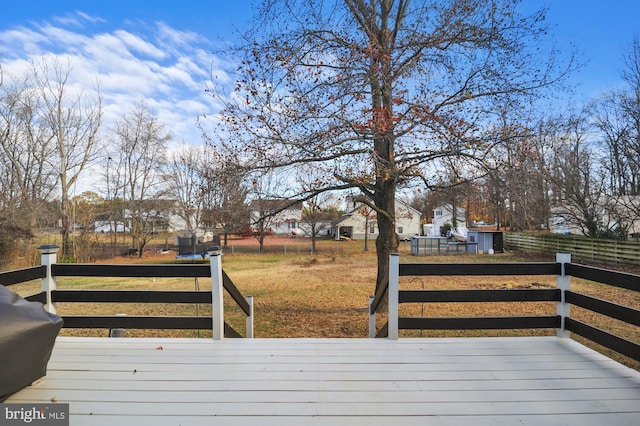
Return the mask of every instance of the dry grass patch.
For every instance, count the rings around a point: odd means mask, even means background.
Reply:
[[[375,257],[368,254],[351,254],[342,256],[324,255],[282,258],[278,262],[260,263],[258,273],[247,264],[246,259],[225,259],[223,266],[241,291],[254,296],[256,316],[255,321],[255,336],[260,337],[365,337],[368,329],[367,307],[368,297],[375,285]],[[234,265],[235,262],[242,262],[243,268]]]

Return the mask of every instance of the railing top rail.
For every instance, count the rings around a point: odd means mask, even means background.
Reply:
[[[111,264],[53,264],[51,273],[55,276],[79,276],[102,277],[147,277],[170,278],[182,277],[189,278],[201,277],[205,278],[211,276],[210,268],[208,264],[127,264],[123,265]]]

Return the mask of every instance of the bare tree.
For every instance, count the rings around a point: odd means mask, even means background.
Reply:
[[[125,229],[124,184],[124,165],[125,157],[122,153],[119,148],[121,144],[118,140],[112,137],[106,144],[104,156],[106,165],[103,169],[103,175],[106,197],[100,217],[102,217],[104,222],[108,224],[107,231],[113,244],[117,243],[118,236],[118,232],[122,232],[124,245]]]
[[[70,253],[71,212],[70,197],[74,186],[87,166],[95,159],[98,132],[101,123],[102,105],[101,95],[98,90],[94,95],[88,95],[83,91],[74,90],[70,82],[72,69],[71,62],[62,63],[57,59],[50,60],[44,59],[33,63],[30,76],[35,86],[42,105],[39,111],[39,122],[49,133],[55,148],[47,160],[59,179],[61,231],[62,237],[62,257]]]
[[[609,179],[610,193],[620,204],[628,216],[627,223],[633,223],[640,218],[640,39],[636,37],[633,41],[632,45],[625,57],[622,75],[625,86],[618,90],[613,91],[594,101],[590,112],[595,125],[599,131],[603,147],[606,152],[605,164],[607,169]]]
[[[496,130],[501,142],[496,145],[488,159],[491,163],[489,175],[485,182],[490,187],[489,192],[492,196],[495,209],[495,217],[499,218],[498,222],[509,226],[513,231],[537,229],[546,221],[549,215],[549,203],[547,193],[547,183],[545,175],[551,142],[546,139],[558,129],[553,120],[542,121],[539,125],[522,124],[510,121],[505,118],[504,122]],[[528,122],[537,123],[532,118]]]
[[[464,167],[471,167],[487,150],[483,135],[485,128],[505,110],[516,111],[523,96],[536,92],[556,82],[564,71],[558,71],[552,54],[541,49],[540,39],[544,36],[544,10],[529,16],[518,15],[517,0],[476,1],[346,0],[330,3],[319,0],[285,0],[278,2],[266,0],[258,11],[259,17],[240,52],[242,56],[234,94],[213,92],[226,107],[221,116],[227,149],[234,149],[255,168],[290,173],[296,169],[314,168],[320,177],[312,187],[298,190],[298,200],[310,199],[318,193],[339,189],[353,189],[364,195],[362,201],[376,212],[379,235],[376,241],[378,268],[376,289],[383,285],[388,273],[388,256],[397,250],[399,243],[394,222],[396,188],[419,182],[429,185],[439,160],[452,155],[466,160]]]
[[[78,195],[74,196],[70,201],[72,205],[72,217],[74,226],[73,243],[73,258],[78,262],[85,263],[94,260],[92,248],[92,244],[98,240],[94,229],[95,217],[99,214],[104,202],[104,201],[97,193],[90,191],[86,191]]]
[[[330,228],[330,222],[338,217],[338,211],[336,207],[331,204],[331,194],[325,193],[316,196],[308,200],[302,214],[302,220],[300,224],[300,228],[311,237],[312,245],[311,252],[316,253],[316,243],[319,235]]]
[[[161,199],[165,193],[163,168],[166,162],[166,153],[167,143],[173,138],[155,116],[150,112],[144,103],[139,103],[132,112],[117,122],[114,132],[117,138],[117,158],[116,163],[118,170],[116,174],[122,185],[122,190],[124,213],[124,222],[130,233],[133,247],[137,249],[140,257],[148,242],[157,231],[157,226],[166,220],[165,212],[168,208],[166,201]]]
[[[178,204],[176,211],[186,225],[186,229],[194,230],[199,228],[201,224],[205,206],[205,198],[203,188],[205,178],[203,172],[207,162],[202,159],[207,156],[205,150],[202,146],[193,146],[183,145],[178,149],[171,153],[168,160],[166,176],[165,178],[167,186],[167,195]]]
[[[364,242],[363,251],[369,251],[369,243],[370,227],[375,227],[377,224],[377,215],[374,209],[368,205],[363,203],[359,207],[357,210],[357,214],[361,215],[364,219]]]
[[[555,203],[554,213],[580,229],[583,235],[591,237],[601,237],[610,235],[616,223],[610,219],[613,211],[608,204],[606,185],[606,181],[600,169],[598,160],[592,147],[587,139],[586,120],[584,114],[568,118],[557,127],[553,143],[553,158],[547,173],[547,178],[551,184]]]
[[[253,231],[253,236],[258,240],[260,253],[264,253],[264,242],[266,237],[273,234],[274,230],[278,225],[279,213],[292,205],[290,200],[283,198],[274,198],[272,194],[280,185],[277,176],[266,174],[256,174],[251,179],[251,186],[248,192],[248,197],[252,199],[249,204],[250,224]],[[294,201],[296,204],[300,201]]]
[[[52,194],[56,186],[56,180],[53,172],[46,161],[53,154],[52,137],[39,120],[41,106],[38,93],[30,89],[28,81],[6,83],[0,87],[0,154],[0,187],[0,209],[5,217],[17,226],[33,229],[42,223],[41,219],[46,207],[46,201]]]
[[[5,78],[1,65],[0,68],[0,146],[4,155],[0,155],[0,190],[0,269],[5,269],[5,263],[11,265],[9,259],[15,258],[16,240],[33,237],[29,229],[15,223],[18,215],[15,209],[15,199],[19,192],[17,187],[21,179],[17,178],[13,158],[13,151],[9,148],[12,144],[14,129],[14,116],[15,106],[13,101],[14,92],[5,85]]]
[[[244,226],[248,226],[250,221],[249,217],[250,213],[246,202],[248,191],[245,180],[247,171],[240,167],[237,159],[230,157],[225,157],[214,151],[212,146],[208,145],[205,160],[201,165],[201,172],[202,178],[201,189],[205,202],[205,213],[204,220],[210,227],[222,231],[224,238],[223,245],[228,246],[228,236]]]

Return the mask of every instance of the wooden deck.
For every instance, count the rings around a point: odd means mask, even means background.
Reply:
[[[7,402],[52,402],[70,403],[70,422],[74,426],[113,425],[280,425],[523,425],[640,425],[640,374],[571,340],[552,337],[428,339],[230,339],[219,341],[204,339],[122,339],[58,337],[46,377],[13,395]]]

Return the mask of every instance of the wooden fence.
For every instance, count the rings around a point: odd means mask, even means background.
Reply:
[[[574,259],[591,261],[600,263],[633,265],[640,266],[640,241],[622,241],[599,239],[568,235],[544,234],[534,234],[511,232],[505,232],[504,237],[505,248],[529,252],[551,254],[562,252],[570,253]]]

